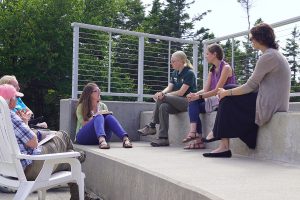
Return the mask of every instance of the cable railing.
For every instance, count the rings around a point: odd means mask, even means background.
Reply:
[[[170,74],[172,71],[170,64],[170,58],[172,53],[178,50],[183,50],[191,61],[194,67],[194,71],[197,76],[199,91],[207,79],[209,67],[204,55],[199,55],[198,50],[199,42],[144,33],[78,23],[73,23],[73,66],[72,89],[72,98],[77,98],[86,83],[91,82],[95,82],[100,86],[103,96],[110,96],[114,101],[118,97],[127,97],[131,100],[144,101],[152,97],[155,92],[160,91],[167,86],[170,79]],[[224,49],[226,62],[230,63],[234,70],[239,84],[243,84],[253,72],[259,53],[253,49],[248,37],[249,30],[209,40],[203,42],[203,53],[210,43],[218,43],[222,45]],[[289,61],[291,66],[292,76],[291,97],[296,97],[300,96],[300,71],[300,34],[296,32],[300,30],[300,16],[272,24],[280,47],[280,51],[285,54]],[[298,52],[294,55],[287,52],[290,51],[289,45],[293,45],[298,48]]]
[[[178,50],[183,50],[188,56],[192,63],[198,63],[198,46],[199,42],[194,41],[137,32],[91,25],[78,23],[73,23],[73,66],[72,89],[72,98],[77,98],[86,83],[91,82],[95,82],[100,86],[102,95],[105,96],[133,97],[139,101],[143,101],[148,98],[152,97],[153,93],[160,91],[168,84],[172,70],[170,64],[170,58],[172,53]],[[197,75],[198,64],[194,69]]]
[[[254,50],[251,46],[251,44],[247,36],[249,34],[249,30],[221,37],[203,41],[204,50],[208,45],[214,43],[218,43],[222,45],[224,49],[225,53],[225,59],[234,69],[239,84],[244,84],[252,73],[259,55],[259,52]],[[299,75],[300,63],[300,16],[293,18],[275,23],[271,25],[274,29],[277,41],[279,45],[279,49],[287,58],[290,64],[291,70],[293,76],[294,73],[294,82],[292,77],[291,90],[290,96],[293,97],[300,96],[300,86],[299,81],[300,73]],[[207,80],[208,69],[209,67],[207,62],[204,56],[203,65],[203,83]],[[292,70],[292,65],[297,65],[295,70]],[[293,34],[294,31],[299,31],[298,34]],[[291,52],[294,47],[294,53]]]

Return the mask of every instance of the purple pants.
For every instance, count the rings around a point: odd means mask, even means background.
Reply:
[[[122,140],[124,136],[128,136],[126,132],[118,121],[113,115],[109,114],[110,115],[98,115],[96,116],[81,128],[78,132],[76,136],[76,141],[78,144],[87,145],[95,145],[99,144],[98,139],[100,136],[105,137],[107,141],[109,141],[113,132]]]

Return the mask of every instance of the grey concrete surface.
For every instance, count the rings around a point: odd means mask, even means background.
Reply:
[[[70,198],[69,188],[67,187],[63,187],[59,188],[53,189],[47,191],[46,200],[69,200]],[[14,194],[15,193],[1,193],[0,191],[0,199],[3,200],[13,200]],[[33,193],[25,200],[37,200],[38,198],[37,193]]]
[[[121,143],[111,143],[111,149],[107,150],[101,150],[96,146],[86,146],[76,145],[76,148],[83,150],[87,152],[87,160],[83,165],[83,169],[86,175],[86,186],[94,192],[103,194],[104,199],[115,200],[148,200],[152,199],[165,200],[199,200],[204,199],[221,200],[294,200],[299,199],[300,193],[300,165],[293,165],[288,163],[260,160],[234,154],[232,158],[205,158],[201,154],[210,150],[183,150],[182,147],[175,146],[155,148],[150,146],[148,142],[134,142],[134,148],[130,149],[121,148]]]
[[[190,126],[188,113],[187,112],[183,112],[175,115],[169,115],[169,142],[174,145],[181,146],[187,145],[182,143],[182,141],[186,136],[189,130]],[[200,118],[202,122],[203,136],[207,135],[212,129],[214,124],[214,120],[216,115],[216,111],[211,113],[204,114],[200,114]],[[141,112],[140,119],[140,128],[144,127],[147,124],[151,121],[151,119],[153,111],[143,111],[145,112]],[[158,136],[156,135],[152,135],[148,136],[141,136],[140,139],[142,141],[150,141],[156,137]],[[158,133],[158,126],[159,128],[158,124],[156,128],[157,130]]]
[[[300,112],[279,112],[274,114],[274,115],[270,122],[259,128],[257,142],[257,146],[255,150],[249,149],[240,139],[232,139],[230,143],[231,149],[234,153],[254,158],[286,162],[296,164],[300,164],[300,132],[299,134],[300,126]],[[183,146],[182,141],[189,129],[189,124],[188,115],[186,112],[174,115],[170,115],[169,121],[170,125],[169,134],[169,141],[174,145]],[[202,119],[203,135],[206,136],[213,128],[216,112],[208,114],[200,114],[200,118]],[[141,112],[140,125],[142,127],[148,123],[151,118],[152,112],[153,111]],[[141,141],[151,141],[155,136],[141,136]],[[218,142],[207,144],[207,147],[212,149],[216,148]]]
[[[300,102],[290,102],[289,105],[289,111],[292,112],[299,112],[300,110]]]
[[[108,107],[110,111],[113,111],[114,115],[119,121],[127,132],[132,140],[140,140],[139,136],[137,133],[137,129],[139,128],[140,118],[140,112],[147,110],[152,110],[155,104],[151,103],[129,102],[103,101]],[[76,123],[76,107],[78,100],[76,99],[61,99],[60,102],[60,129],[70,133],[71,138],[73,141],[75,137]],[[113,135],[112,141],[119,141],[119,139]]]

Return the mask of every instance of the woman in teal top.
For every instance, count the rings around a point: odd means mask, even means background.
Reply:
[[[143,136],[148,135],[152,135],[156,134],[156,130],[155,125],[159,123],[159,130],[158,139],[151,142],[151,146],[157,147],[162,146],[169,146],[168,136],[169,120],[169,114],[174,114],[187,111],[188,106],[188,102],[186,96],[187,94],[196,92],[196,80],[195,75],[193,71],[192,66],[186,55],[183,51],[177,51],[172,54],[171,60],[171,64],[174,70],[171,76],[171,80],[167,87],[163,90],[161,92],[157,92],[153,97],[156,102],[151,122],[143,128],[137,131]]]
[[[99,149],[109,149],[110,147],[107,142],[111,136],[111,132],[115,133],[123,142],[123,148],[132,148],[132,145],[126,132],[116,118],[112,114],[112,112],[108,111],[107,106],[103,103],[99,101],[101,100],[100,95],[101,91],[97,85],[93,83],[88,83],[84,88],[79,100],[76,112],[77,120],[77,124],[76,135],[75,139],[78,144],[88,145],[92,145],[99,144]]]

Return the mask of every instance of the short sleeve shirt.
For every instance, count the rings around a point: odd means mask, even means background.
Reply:
[[[184,67],[180,74],[178,70],[174,70],[171,76],[171,81],[170,81],[173,85],[173,91],[175,91],[179,90],[182,86],[184,84],[188,85],[189,87],[185,94],[183,95],[185,96],[191,92],[196,92],[196,78],[194,73],[192,69],[188,67]]]
[[[76,110],[77,122],[76,133],[77,135],[78,131],[82,128],[83,117],[82,112],[82,104],[79,104]],[[98,104],[98,108],[99,112],[101,110],[108,110],[107,106],[102,102],[99,102]]]
[[[26,143],[29,141],[33,138],[35,133],[29,128],[15,112],[11,111],[10,110],[11,118],[12,122],[14,131],[20,150],[21,154],[32,155],[37,155],[41,153],[41,149],[39,148],[31,148],[26,146]],[[24,169],[33,162],[31,161],[33,160],[28,160],[22,159],[21,162],[23,169]]]

